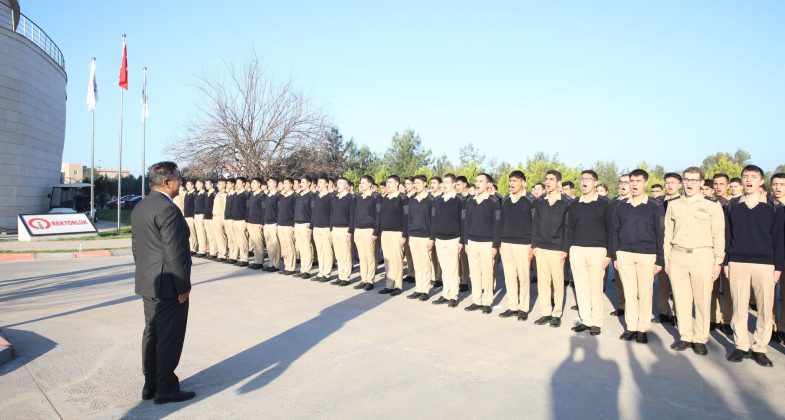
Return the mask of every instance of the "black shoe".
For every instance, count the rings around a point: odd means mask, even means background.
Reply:
[[[701,343],[694,343],[692,347],[693,347],[693,349],[694,353],[699,355],[704,356],[708,354],[708,350],[705,344]]]
[[[468,285],[466,284],[460,284],[459,287],[459,292],[464,292],[468,291]]]
[[[351,281],[347,280],[342,280],[338,285],[342,287],[345,287],[351,284]]]
[[[506,318],[517,316],[518,312],[519,311],[508,309],[499,314],[499,317]]]
[[[293,270],[286,270],[282,272],[284,273],[282,274],[287,275],[293,275],[297,274],[297,272]]]
[[[365,283],[364,289],[365,291],[369,291],[373,289],[374,287],[375,286],[371,283],[367,283],[366,285]]]
[[[276,267],[268,266],[266,270],[264,271],[271,272],[277,272],[280,270]]]
[[[466,311],[473,311],[480,310],[482,309],[482,305],[478,305],[478,304],[473,303],[463,309]]]
[[[404,283],[415,283],[416,281],[415,277],[407,275],[403,280]]]
[[[550,327],[556,328],[560,327],[561,323],[561,321],[560,317],[553,317],[550,321]]]
[[[579,324],[579,325],[572,327],[571,330],[578,333],[586,331],[590,329],[590,327],[589,327],[584,324]]]
[[[169,394],[160,395],[156,395],[154,401],[155,404],[163,404],[171,402],[179,402],[189,400],[195,397],[195,393],[192,391],[185,391],[179,390]]]
[[[402,289],[398,288],[394,288],[390,294],[392,296],[396,296],[401,294],[402,293]]]
[[[233,265],[237,263],[237,260],[231,259],[227,259],[226,258],[225,263]]]
[[[322,277],[319,275],[317,275],[313,277],[309,280],[316,282],[319,281],[321,281]]]
[[[730,324],[720,324],[720,330],[725,334],[729,336],[732,336],[733,334],[733,330]]]
[[[710,322],[710,329],[709,327],[710,332],[716,330],[720,324],[715,322]]]
[[[483,306],[482,309],[482,313],[485,314],[491,314],[492,312],[492,310],[490,306]]]
[[[205,259],[210,260],[212,261],[217,259],[217,256],[207,254],[205,257]]]
[[[419,299],[421,301],[427,301],[429,298],[430,297],[428,293],[421,293]]]
[[[681,352],[681,351],[685,351],[686,349],[693,348],[693,343],[679,340],[681,341],[676,342],[669,347],[673,350]]]
[[[649,342],[648,337],[646,332],[638,332],[636,338],[636,342],[638,343],[645,344]]]
[[[142,400],[149,400],[154,398],[156,391],[155,386],[146,384],[143,386],[142,393]]]
[[[571,310],[577,311],[578,309],[578,305],[573,305],[572,307],[571,305]]]
[[[197,253],[195,256],[198,258],[205,258],[206,255],[202,253]]]
[[[551,316],[542,316],[534,322],[537,325],[544,325],[550,323],[550,322],[552,318]]]
[[[638,332],[636,331],[624,331],[620,337],[621,340],[627,341],[631,341],[635,339],[636,339]]]
[[[329,282],[329,277],[323,276],[322,276],[320,280],[318,280],[320,281],[318,282],[325,283]]]
[[[528,318],[528,313],[525,311],[518,311],[517,317],[518,321],[526,321]]]
[[[365,288],[365,284],[362,282],[358,282],[354,287],[353,285],[353,289],[363,289]]]
[[[616,309],[609,314],[612,316],[617,316],[619,317],[624,316],[624,309]]]
[[[442,296],[436,300],[431,303],[437,305],[443,304],[446,304],[450,302],[449,300]]]
[[[407,296],[407,299],[418,299],[420,295],[420,294],[418,291]]]
[[[441,280],[436,280],[434,283],[434,287],[443,287],[443,281]]]
[[[448,307],[453,308],[457,307],[458,305],[458,301],[455,299],[453,299],[449,301]]]
[[[601,328],[599,327],[594,326],[590,327],[590,335],[594,336],[602,334],[601,333]]]
[[[224,258],[217,258],[215,261],[219,263],[225,263],[226,261],[226,259]]]
[[[239,267],[248,267],[248,262],[244,261],[242,261],[235,264]]]
[[[192,251],[190,252],[190,256],[195,256],[196,254],[196,252]]]
[[[332,285],[338,285],[342,282],[341,281],[340,279],[336,279],[333,281],[329,283]]]
[[[673,316],[666,315],[662,314],[659,314],[658,319],[659,323],[663,324],[668,323],[669,323],[673,324],[674,322]]]
[[[727,360],[731,362],[740,362],[750,357],[749,352],[740,350],[741,349],[734,349],[732,353],[727,357]]]
[[[263,268],[263,265],[259,264],[250,264],[248,267],[249,269],[258,270]]]
[[[751,351],[751,357],[755,362],[761,366],[766,367],[773,367],[773,363],[771,361],[766,355],[765,353]]]
[[[377,293],[381,294],[391,294],[393,291],[394,290],[386,287],[384,288]]]

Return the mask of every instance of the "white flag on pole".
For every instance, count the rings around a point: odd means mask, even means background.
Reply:
[[[146,79],[146,67],[143,78],[142,103],[142,107],[141,122],[145,122],[149,115],[148,100],[147,88]]]
[[[95,76],[95,57],[91,61],[89,81],[88,84],[87,95],[86,104],[87,102],[88,111],[93,111],[95,108],[98,99],[97,84]]]

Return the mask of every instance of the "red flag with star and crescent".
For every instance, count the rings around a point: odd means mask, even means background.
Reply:
[[[119,85],[122,89],[128,90],[128,81],[127,58],[127,50],[125,38],[123,39],[122,60],[119,77]]]

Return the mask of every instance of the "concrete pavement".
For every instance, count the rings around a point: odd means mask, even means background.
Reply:
[[[500,293],[492,315],[463,312],[469,298],[454,309],[406,299],[365,292],[195,259],[189,323],[184,352],[178,372],[184,388],[198,392],[195,401],[159,406],[139,400],[142,385],[140,345],[143,320],[141,301],[133,294],[133,264],[130,256],[97,259],[3,264],[0,276],[0,328],[17,349],[18,357],[0,368],[0,418],[155,418],[169,415],[173,418],[604,418],[780,418],[785,416],[784,347],[769,347],[774,369],[761,368],[750,360],[734,365],[724,359],[732,347],[728,338],[716,331],[709,342],[709,357],[670,351],[674,329],[656,325],[647,345],[619,341],[622,325],[618,319],[606,315],[604,332],[598,338],[569,331],[578,313],[567,309],[560,329],[532,324],[539,312],[536,308],[525,323],[496,316],[506,307]],[[566,309],[575,303],[569,292]]]

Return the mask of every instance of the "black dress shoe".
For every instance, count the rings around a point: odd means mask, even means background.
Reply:
[[[248,267],[249,263],[245,261],[241,261],[237,263],[238,268],[239,267]]]
[[[571,310],[577,311],[578,309],[578,305],[573,305],[572,307],[571,305]]]
[[[518,311],[508,309],[499,314],[499,317],[506,318],[517,316],[518,312]]]
[[[318,282],[325,283],[329,282],[329,277],[323,276],[322,276],[320,280],[318,280],[320,281]]]
[[[436,300],[431,303],[437,305],[443,304],[445,304],[449,303],[449,300],[442,296]]]
[[[648,343],[648,336],[646,332],[638,332],[636,338],[636,342],[639,343],[644,344]]]
[[[306,272],[305,273],[301,273],[299,277],[303,279],[308,279],[312,277],[312,275],[310,273]]]
[[[365,284],[362,282],[358,282],[354,287],[353,285],[353,289],[363,289],[365,288]]]
[[[341,281],[340,279],[336,279],[333,281],[329,283],[332,285],[338,285],[342,282]]]
[[[296,271],[290,270],[287,270],[283,271],[283,274],[286,275],[292,275],[296,274]]]
[[[602,334],[601,333],[601,328],[596,326],[592,326],[591,328],[590,326],[590,335],[594,336]]]
[[[427,301],[430,297],[428,293],[421,293],[419,299],[421,301]]]
[[[478,304],[473,303],[463,309],[466,311],[473,311],[480,310],[482,309],[482,305],[478,305]]]
[[[579,333],[582,332],[589,330],[589,327],[584,324],[579,324],[579,325],[572,327],[571,330]]]
[[[277,272],[280,270],[276,267],[268,266],[265,270],[265,271],[270,272]]]
[[[311,277],[311,279],[310,280],[315,282],[320,281],[322,277],[318,275]]]
[[[205,258],[206,255],[202,253],[197,253],[195,256],[198,258]]]
[[[466,284],[460,284],[459,287],[459,292],[464,292],[468,291],[468,285]]]
[[[518,311],[517,317],[518,321],[526,321],[528,318],[528,313],[525,311]]]
[[[490,306],[483,306],[482,309],[482,313],[485,314],[491,314],[492,312],[492,310]]]
[[[195,397],[195,393],[192,391],[185,391],[179,390],[169,394],[158,394],[155,396],[154,403],[157,404],[163,404],[171,402],[179,402],[189,400]]]
[[[436,280],[434,283],[434,287],[443,287],[443,281],[441,280]]]
[[[259,264],[251,264],[250,263],[249,268],[254,270],[258,270],[263,268],[263,265]]]
[[[217,257],[216,262],[221,263],[225,263],[226,261],[226,259],[224,258],[218,258]]]
[[[749,352],[747,351],[743,351],[739,349],[734,349],[732,353],[727,357],[727,360],[733,362],[740,362],[750,357]]]
[[[190,253],[191,256],[195,256],[196,254],[196,252],[192,251]]]
[[[544,325],[550,323],[550,322],[552,318],[551,316],[542,316],[534,322],[537,325]]]
[[[373,289],[374,287],[373,283],[367,283],[366,285],[365,283],[364,289],[365,291],[369,291]]]
[[[693,343],[680,340],[670,346],[671,349],[677,351],[685,351],[685,350],[693,347]]]
[[[719,327],[720,331],[729,336],[732,336],[733,334],[733,330],[730,324],[720,324]]]
[[[616,309],[609,314],[612,316],[617,316],[619,317],[624,316],[624,309]]]
[[[709,328],[710,332],[716,330],[720,324],[719,324],[715,322],[710,322],[710,326]]]
[[[448,307],[453,308],[457,307],[458,305],[458,301],[455,299],[453,299],[449,301]]]
[[[418,291],[407,296],[407,299],[415,299],[419,298],[420,293]]]
[[[621,340],[627,341],[631,341],[635,339],[636,339],[638,332],[636,331],[624,331],[620,337]]]
[[[701,343],[693,343],[693,346],[692,346],[694,353],[699,355],[704,356],[708,354],[708,350],[705,344]]]
[[[392,296],[396,296],[401,294],[402,293],[402,289],[398,288],[394,288],[390,294]]]
[[[226,261],[225,259],[225,263],[233,265],[237,263],[237,260],[231,259],[227,259]]]
[[[755,362],[761,366],[766,367],[773,367],[773,364],[771,360],[767,357],[765,353],[752,351],[751,353],[751,357]]]
[[[404,283],[415,283],[416,281],[415,277],[407,275],[403,280]]]
[[[393,290],[394,289],[391,289],[386,287],[384,288],[377,293],[381,294],[391,294]]]
[[[155,387],[154,386],[145,384],[143,387],[142,392],[142,400],[149,400],[154,398],[156,391]]]
[[[550,321],[550,327],[556,328],[560,327],[561,323],[561,321],[560,317],[553,317]]]
[[[341,280],[339,284],[338,285],[342,287],[345,287],[351,284],[352,283],[348,280]]]

